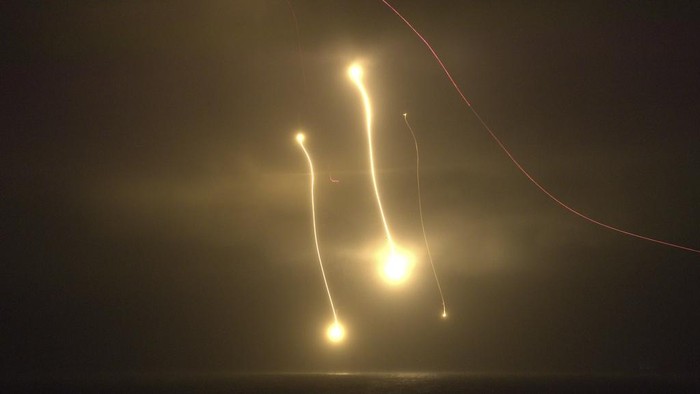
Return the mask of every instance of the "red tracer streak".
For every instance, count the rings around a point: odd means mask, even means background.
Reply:
[[[390,4],[385,0],[380,0],[389,8],[405,23],[428,48],[462,99],[479,121],[484,128],[506,154],[515,165],[531,182],[551,199],[559,205],[570,212],[588,221],[613,231],[651,242],[700,254],[700,250],[648,237],[634,233],[600,222],[581,213],[561,201],[542,186],[526,171],[510,152],[480,116],[463,93],[438,55],[429,43],[413,26],[409,21],[405,18]]]

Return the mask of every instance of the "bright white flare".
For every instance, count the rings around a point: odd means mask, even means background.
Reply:
[[[326,333],[329,341],[333,343],[339,343],[344,339],[345,335],[345,331],[342,325],[336,320],[336,321],[329,326]]]
[[[376,257],[380,264],[379,273],[382,279],[387,283],[391,285],[397,285],[405,282],[409,279],[415,264],[414,256],[410,253],[400,248],[386,248],[378,253]]]
[[[360,65],[356,64],[354,64],[350,66],[348,70],[348,74],[353,81],[357,81],[361,80],[363,74],[363,70]]]
[[[299,144],[307,160],[310,171],[310,186],[311,204],[313,231],[316,251],[323,279],[330,304],[334,319],[334,323],[329,329],[328,334],[331,341],[336,342],[343,339],[344,333],[341,325],[338,323],[338,319],[324,269],[319,246],[317,232],[315,209],[315,197],[314,193],[315,187],[315,174],[313,164],[310,156],[304,145],[305,137],[303,133],[296,133],[296,140]],[[331,329],[333,329],[333,335],[331,335]]]
[[[391,283],[398,283],[404,281],[407,277],[409,273],[409,262],[406,256],[396,253],[391,253],[387,259],[383,268],[383,272],[386,279]]]

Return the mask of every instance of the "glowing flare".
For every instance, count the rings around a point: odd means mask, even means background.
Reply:
[[[360,81],[363,75],[363,69],[358,64],[354,64],[350,66],[348,70],[348,74],[353,81]]]
[[[376,258],[379,263],[378,272],[381,278],[387,283],[391,285],[397,285],[405,282],[409,279],[415,264],[415,259],[413,254],[401,248],[395,247],[393,250],[387,246],[376,254]]]
[[[402,255],[398,253],[391,253],[388,258],[387,258],[383,268],[383,273],[386,280],[391,283],[398,283],[402,282],[407,278],[409,274],[410,264],[406,256]]]
[[[329,326],[326,333],[328,340],[333,343],[338,343],[344,340],[345,335],[345,331],[342,325],[336,320],[336,321]]]
[[[446,318],[446,305],[443,293],[433,260],[428,241],[423,217],[421,192],[420,181],[420,161],[418,144],[417,139],[410,124],[407,119],[407,113],[403,113],[404,119],[414,141],[416,156],[416,176],[418,196],[418,202],[420,221],[423,233],[427,254],[434,276],[442,303],[443,312],[442,314],[442,318]]]
[[[318,241],[315,210],[315,198],[314,194],[315,184],[315,174],[312,161],[310,156],[304,145],[305,138],[303,133],[298,133],[296,136],[296,140],[299,144],[304,154],[307,159],[310,171],[310,184],[311,204],[313,231],[316,251],[322,275],[335,323],[331,327],[335,333],[332,337],[330,334],[331,332],[329,328],[329,338],[335,342],[342,339],[344,332],[341,325],[338,322],[337,314],[334,306],[333,301],[325,273],[322,260]],[[334,341],[332,338],[340,338]]]

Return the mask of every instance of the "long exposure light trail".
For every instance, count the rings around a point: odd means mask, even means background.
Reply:
[[[348,70],[348,75],[357,88],[361,96],[364,109],[369,151],[369,160],[371,177],[377,204],[383,225],[389,249],[389,253],[384,260],[383,272],[385,279],[391,283],[400,283],[406,279],[411,269],[411,259],[404,253],[398,250],[391,233],[382,204],[376,177],[372,138],[372,110],[369,96],[363,82],[363,70],[359,64],[352,64]]]
[[[592,218],[576,210],[563,202],[546,189],[538,182],[534,178],[516,159],[476,111],[469,100],[466,97],[436,52],[430,44],[418,30],[394,7],[387,0],[380,0],[400,18],[415,34],[425,45],[431,53],[463,101],[475,116],[482,126],[524,176],[548,197],[560,206],[571,213],[583,219],[599,226],[628,236],[682,250],[700,254],[700,250],[645,236],[612,226]]]
[[[424,222],[424,219],[422,207],[422,201],[420,181],[420,159],[418,143],[414,132],[407,118],[407,113],[402,114],[413,139],[416,153],[416,178],[418,198],[418,202],[420,221],[429,262],[431,266],[442,303],[442,312],[441,316],[443,319],[447,317],[446,305],[442,289],[434,263],[430,249]]]
[[[327,328],[327,336],[330,341],[336,343],[342,341],[344,337],[344,330],[338,319],[336,310],[333,301],[331,293],[326,276],[321,255],[319,246],[316,221],[315,198],[315,173],[311,157],[304,144],[305,138],[304,134],[300,132],[296,136],[296,140],[301,148],[308,162],[310,173],[310,186],[311,206],[313,230],[316,251],[325,287],[334,319],[334,322]]]
[[[365,118],[369,150],[369,157],[371,177],[377,203],[387,240],[391,248],[391,252],[395,252],[395,247],[391,233],[386,219],[381,200],[376,177],[372,138],[372,111],[370,99],[362,80],[363,74],[362,68],[356,64],[352,64],[349,69],[348,72],[351,79],[355,84],[359,91],[362,99],[365,114]]]

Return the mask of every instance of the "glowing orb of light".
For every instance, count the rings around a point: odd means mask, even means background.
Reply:
[[[447,315],[445,311],[444,310],[441,316],[444,320],[445,319],[447,318]]]
[[[296,140],[299,144],[300,143],[304,142],[305,138],[304,134],[300,132],[296,134]]]
[[[391,251],[385,259],[381,271],[382,275],[387,282],[391,284],[398,284],[404,282],[409,277],[412,267],[412,262],[410,256],[404,253],[397,251]]]
[[[356,64],[352,64],[349,68],[348,70],[348,74],[350,78],[354,81],[358,81],[362,78],[363,72],[362,68],[360,65]]]
[[[343,327],[340,323],[336,321],[329,326],[326,333],[328,340],[333,343],[338,343],[344,340],[345,335],[345,331]]]

